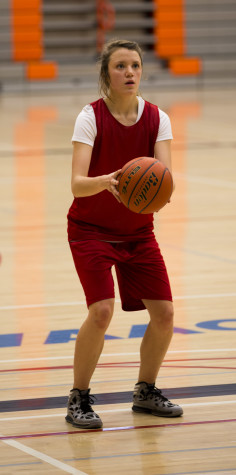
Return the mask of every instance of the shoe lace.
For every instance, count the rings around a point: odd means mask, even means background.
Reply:
[[[167,403],[171,402],[163,395],[161,390],[156,387],[152,385],[150,385],[147,390],[146,395],[147,398],[149,395],[156,400],[157,400],[164,402],[169,402]]]
[[[80,405],[81,409],[84,413],[90,412],[94,412],[91,406],[92,405],[93,405],[96,399],[96,396],[87,394],[89,395],[80,395],[81,399]]]

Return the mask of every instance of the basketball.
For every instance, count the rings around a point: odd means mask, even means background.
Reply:
[[[122,203],[130,210],[136,213],[146,214],[158,211],[165,206],[171,196],[173,189],[173,183],[171,174],[167,167],[163,163],[156,159],[151,157],[139,157],[127,162],[123,167],[117,179],[119,182],[117,188],[119,192]]]

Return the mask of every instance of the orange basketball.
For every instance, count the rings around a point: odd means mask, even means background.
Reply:
[[[151,157],[139,157],[127,162],[123,167],[118,177],[119,184],[117,188],[119,192],[122,203],[133,212],[145,214],[152,213],[159,210],[166,205],[171,196],[173,189],[173,183],[171,174],[167,167],[163,163],[156,159]]]

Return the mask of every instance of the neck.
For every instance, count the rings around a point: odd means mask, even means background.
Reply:
[[[136,113],[138,109],[138,99],[136,95],[134,96],[130,96],[126,97],[122,96],[116,97],[118,96],[111,95],[110,97],[105,98],[105,102],[111,113],[115,113],[119,115],[129,115],[133,113]]]

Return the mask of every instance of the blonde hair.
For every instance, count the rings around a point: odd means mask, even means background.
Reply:
[[[108,97],[110,84],[110,79],[108,69],[110,58],[113,52],[120,48],[125,48],[129,50],[132,50],[137,52],[139,56],[141,61],[141,65],[143,66],[143,53],[139,45],[135,41],[123,40],[113,40],[104,45],[99,61],[100,66],[99,81],[99,91],[101,95]]]

